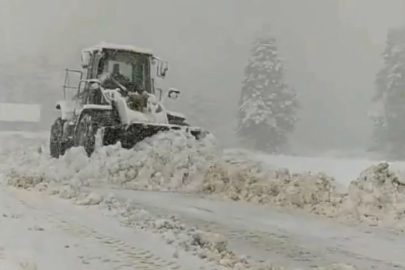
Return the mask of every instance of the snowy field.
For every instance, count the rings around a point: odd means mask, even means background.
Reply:
[[[90,160],[78,149],[73,149],[59,160],[50,160],[46,148],[46,134],[2,134],[0,136],[1,178],[0,203],[0,263],[10,269],[186,269],[328,269],[332,270],[371,269],[405,269],[405,221],[405,190],[402,179],[403,162],[394,162],[388,167],[375,161],[337,158],[307,158],[265,155],[239,150],[222,150],[211,140],[196,144],[186,137],[171,135],[157,136],[136,147],[136,151],[124,150],[114,146],[99,149]]]

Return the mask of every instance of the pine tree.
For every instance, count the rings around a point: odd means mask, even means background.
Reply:
[[[242,84],[242,89],[238,112],[238,134],[244,144],[257,150],[266,151],[272,153],[278,153],[288,140],[288,134],[293,131],[297,121],[296,114],[298,105],[296,94],[288,86],[285,82],[284,75],[284,67],[282,61],[279,57],[275,38],[258,38],[254,43],[251,56],[245,69],[245,78]]]
[[[380,150],[388,151],[392,155],[396,157],[405,157],[405,27],[401,28],[390,29],[388,33],[386,47],[383,54],[384,66],[380,72],[376,75],[376,87],[377,93],[374,100],[380,103],[383,108],[379,114],[373,118],[374,122],[374,129],[373,136],[375,147]]]

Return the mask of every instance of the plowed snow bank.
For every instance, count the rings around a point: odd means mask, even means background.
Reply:
[[[286,169],[262,169],[256,162],[250,161],[238,161],[225,159],[210,166],[205,174],[204,183],[201,190],[205,193],[213,194],[211,193],[219,194],[226,196],[234,200],[241,200],[255,203],[279,205],[280,206],[290,206],[305,209],[309,211],[330,216],[335,215],[336,206],[340,203],[341,197],[336,191],[333,178],[327,176],[323,174],[292,174]]]
[[[108,185],[140,190],[172,191],[204,193],[239,201],[299,208],[314,213],[345,220],[349,219],[393,226],[401,229],[404,222],[404,203],[405,189],[399,177],[389,171],[388,164],[381,164],[365,170],[357,180],[352,181],[348,194],[338,192],[333,178],[321,173],[317,174],[292,174],[286,169],[268,168],[250,158],[235,154],[229,155],[224,153],[216,144],[214,139],[210,137],[198,142],[182,133],[173,132],[159,134],[137,145],[134,149],[126,150],[117,145],[99,148],[90,159],[81,148],[70,149],[61,159],[51,159],[48,154],[35,147],[31,149],[24,148],[7,155],[9,179],[11,184],[26,188],[42,182],[52,182],[69,184],[69,188],[77,188],[83,185],[102,186]]]
[[[286,169],[279,169],[263,168],[259,163],[241,156],[226,156],[211,138],[199,142],[181,133],[173,133],[158,134],[144,141],[131,150],[124,150],[117,145],[100,148],[89,160],[82,149],[78,148],[71,149],[60,159],[50,159],[47,154],[36,151],[27,151],[14,153],[11,157],[13,165],[10,170],[12,181],[34,182],[43,181],[50,182],[75,183],[79,185],[114,185],[130,189],[145,190],[201,192],[207,194],[215,194],[233,199],[265,204],[269,203],[284,206],[292,206],[327,215],[334,215],[335,209],[341,198],[336,192],[333,178],[327,176],[323,174],[292,174]]]
[[[357,180],[351,182],[349,189],[348,195],[345,199],[342,207],[343,213],[346,211],[358,219],[362,220],[375,225],[387,225],[401,229],[405,229],[405,185],[398,175],[389,170],[389,164],[385,163],[381,163],[367,169],[359,176]]]

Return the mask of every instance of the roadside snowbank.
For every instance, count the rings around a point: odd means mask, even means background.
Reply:
[[[348,193],[343,202],[342,207],[342,213],[352,215],[357,219],[373,225],[382,225],[396,228],[404,231],[405,227],[405,183],[401,176],[390,170],[388,163],[380,163],[369,168],[362,172],[358,179],[351,182]]]
[[[341,200],[341,196],[336,190],[333,178],[327,176],[323,174],[292,174],[286,169],[274,169],[270,170],[261,168],[256,162],[248,161],[222,160],[221,162],[211,165],[205,175],[205,180],[202,189],[202,193],[215,194],[219,194],[237,201],[241,200],[256,203],[301,208],[319,214],[330,216],[334,216],[338,205]]]
[[[83,149],[79,148],[70,149],[61,159],[51,159],[47,153],[36,151],[36,147],[27,148],[23,150],[16,151],[6,157],[7,168],[2,168],[16,175],[37,178],[42,178],[46,181],[65,182],[74,179],[82,184],[105,185],[116,185],[127,188],[154,190],[176,190],[201,184],[203,180],[201,176],[213,160],[221,156],[221,151],[215,145],[215,141],[211,138],[197,142],[192,138],[182,133],[173,132],[157,135],[144,141],[131,150],[122,149],[119,145],[108,146],[98,149],[91,158],[87,157]]]
[[[295,207],[330,216],[334,215],[337,203],[340,203],[341,197],[336,190],[333,178],[327,176],[323,174],[292,174],[286,169],[267,168],[255,161],[240,155],[225,155],[212,138],[198,142],[184,134],[175,132],[159,134],[144,141],[131,150],[126,150],[117,145],[100,148],[90,159],[81,148],[74,148],[67,152],[64,157],[57,160],[49,158],[47,154],[36,151],[23,151],[17,152],[10,156],[9,179],[17,182],[21,181],[27,184],[42,182],[75,182],[79,185],[106,186],[117,186],[129,189],[144,190],[194,192],[217,195],[232,199],[264,204],[272,204]]]
[[[199,142],[182,133],[172,132],[159,134],[140,143],[132,150],[123,149],[118,145],[99,148],[90,159],[81,148],[73,148],[59,159],[51,159],[45,151],[39,151],[37,146],[24,148],[17,151],[9,152],[5,158],[7,166],[6,170],[10,184],[24,188],[28,188],[42,182],[47,183],[69,183],[69,187],[79,188],[81,186],[108,186],[140,190],[169,191],[201,193],[238,201],[298,208],[309,212],[343,220],[360,221],[375,225],[387,225],[400,229],[404,226],[405,192],[399,176],[390,171],[387,163],[373,166],[363,172],[358,179],[351,182],[348,192],[342,194],[337,188],[334,179],[324,174],[292,173],[287,169],[269,167],[241,152],[226,153],[219,148],[213,138],[209,137]],[[65,196],[69,197],[72,190],[67,188]]]

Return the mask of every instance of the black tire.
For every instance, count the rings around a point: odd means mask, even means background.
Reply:
[[[50,155],[54,158],[58,158],[63,155],[64,155],[65,151],[65,150],[61,141],[61,140],[63,133],[63,128],[64,122],[60,117],[56,119],[54,123],[51,127],[50,136]]]
[[[79,147],[83,147],[89,157],[91,156],[95,149],[96,134],[98,129],[98,125],[94,118],[93,114],[89,112],[85,112],[80,118],[76,129],[75,136],[75,145]]]

